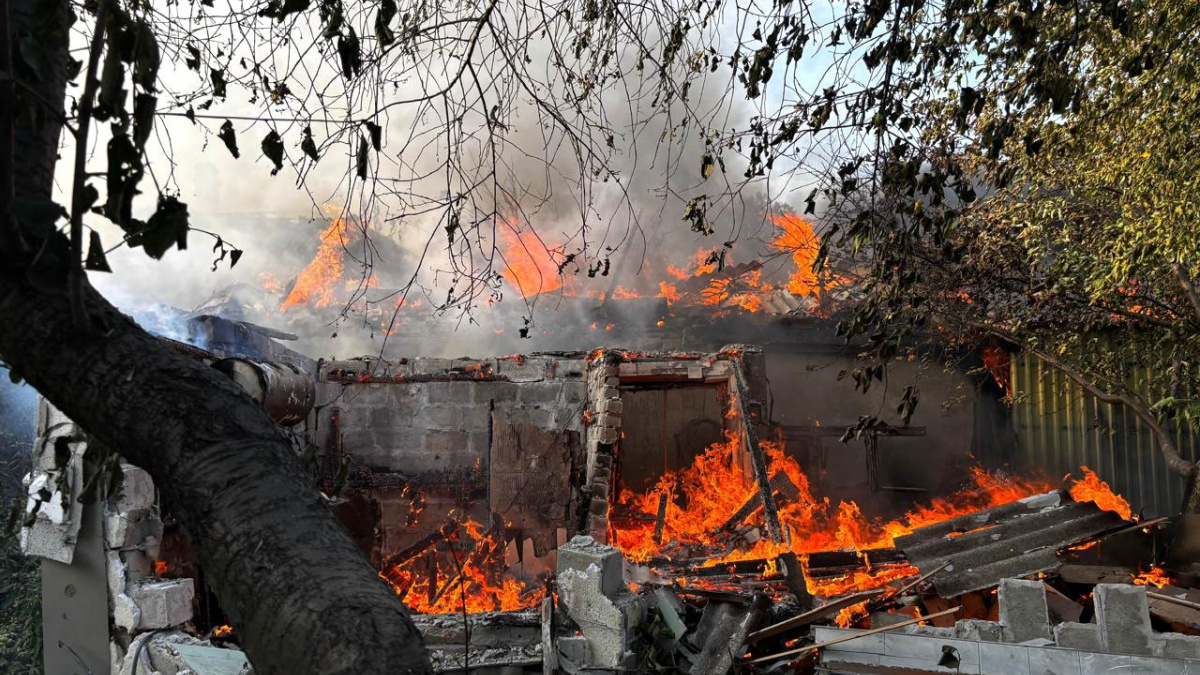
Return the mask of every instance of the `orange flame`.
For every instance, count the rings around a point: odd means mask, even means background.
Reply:
[[[1149,569],[1133,576],[1133,581],[1134,585],[1153,586],[1159,588],[1163,588],[1171,583],[1170,576],[1160,567],[1154,566]]]
[[[1099,508],[1116,513],[1126,520],[1130,520],[1132,516],[1131,506],[1124,498],[1114,493],[1108,484],[1099,478],[1093,471],[1086,467],[1081,467],[1084,476],[1073,484],[1070,489],[1070,495],[1075,501],[1082,502],[1090,501],[1095,503]]]
[[[380,573],[411,610],[422,613],[476,613],[492,611],[515,611],[536,606],[544,595],[544,587],[531,589],[508,570],[504,560],[505,543],[501,537],[486,533],[480,524],[469,518],[459,528],[443,530],[451,545],[449,551],[435,557],[434,569],[430,570],[425,555],[400,565],[395,565]]]
[[[795,295],[807,296],[818,294],[821,283],[812,266],[817,259],[821,242],[810,223],[799,215],[789,213],[770,217],[771,221],[779,231],[771,245],[781,251],[790,253],[796,268],[789,278],[786,289]]]
[[[778,510],[782,525],[791,535],[791,545],[773,543],[766,538],[707,563],[713,565],[748,559],[770,559],[789,551],[802,555],[812,552],[846,549],[861,551],[894,546],[894,539],[921,527],[1050,490],[1049,484],[991,473],[975,466],[969,474],[974,485],[909,511],[903,517],[889,521],[867,518],[855,502],[833,503],[813,496],[809,481],[794,457],[786,455],[780,441],[763,441],[770,475],[787,474],[798,495],[782,501]],[[612,543],[634,561],[646,561],[663,552],[654,535],[660,498],[665,495],[666,507],[661,543],[678,542],[724,550],[729,534],[720,530],[737,510],[757,495],[757,485],[745,475],[737,464],[738,438],[729,434],[724,442],[713,444],[688,467],[664,474],[652,488],[639,494],[623,489],[616,504],[635,518],[613,517]],[[892,565],[831,578],[808,578],[808,586],[815,595],[833,595],[879,587],[888,582],[918,573],[909,565]],[[761,513],[756,513],[747,522],[761,524]]]
[[[500,229],[502,241],[504,268],[501,272],[502,277],[525,298],[532,298],[542,293],[554,291],[562,287],[562,278],[557,264],[553,259],[550,252],[535,232],[529,230],[516,232],[508,225],[502,225]]]
[[[337,289],[336,284],[343,277],[347,222],[340,218],[334,218],[330,224],[320,235],[320,243],[317,254],[299,275],[291,291],[280,306],[281,312],[294,305],[307,304],[316,307],[324,307],[330,305],[336,298]]]

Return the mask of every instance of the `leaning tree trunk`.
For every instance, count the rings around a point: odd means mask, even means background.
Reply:
[[[85,327],[73,324],[67,295],[41,292],[28,283],[23,262],[9,246],[0,265],[0,354],[7,365],[98,440],[148,472],[178,518],[259,675],[408,673],[429,670],[421,638],[400,602],[359,551],[307,481],[289,444],[259,405],[224,375],[181,355],[141,329],[85,283],[82,300],[89,321]],[[8,149],[15,148],[13,170],[0,177],[0,185],[15,185],[16,197],[49,196],[57,145],[57,130],[13,121],[13,88],[0,88]],[[36,98],[61,106],[65,95],[65,31],[55,57],[58,65],[44,70]],[[64,0],[8,0],[11,36],[30,29],[48,3],[66,9]],[[0,227],[13,224],[6,214],[12,187],[0,191]],[[17,88],[18,99],[30,90]]]

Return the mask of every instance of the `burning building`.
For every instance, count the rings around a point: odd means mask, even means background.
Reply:
[[[856,346],[835,337],[831,315],[853,289],[842,278],[809,273],[815,236],[800,219],[785,216],[772,243],[793,266],[783,280],[764,281],[762,262],[734,263],[712,251],[658,280],[592,292],[560,280],[557,261],[517,234],[509,242],[506,283],[526,296],[558,293],[559,310],[583,320],[541,336],[542,352],[481,358],[401,356],[411,332],[395,332],[388,358],[313,359],[285,345],[303,336],[262,326],[233,311],[233,293],[192,313],[177,349],[222,371],[248,390],[293,439],[314,483],[363,552],[412,613],[440,672],[729,671],[872,673],[888,672],[1089,673],[1116,666],[1139,672],[1189,672],[1200,664],[1200,602],[1175,519],[1128,503],[1088,468],[1062,480],[1032,464],[1018,465],[1011,376],[1018,367],[994,354],[967,354],[967,367],[942,370],[916,360],[897,363],[897,372],[946,406],[925,405],[908,421],[877,414],[900,403],[904,394],[880,384],[861,396],[839,383],[856,362]],[[46,670],[120,674],[237,672],[248,667],[214,593],[145,472],[123,465],[124,486],[93,506],[81,503],[87,435],[43,402],[23,548],[44,559]],[[332,309],[382,286],[368,279],[349,290],[338,243],[351,235],[335,219],[321,233],[320,250],[294,281],[263,287],[281,317]],[[383,331],[393,332],[418,301],[392,298],[361,309]],[[429,320],[425,339],[443,328]]]

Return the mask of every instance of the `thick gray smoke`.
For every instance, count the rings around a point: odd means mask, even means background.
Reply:
[[[516,84],[496,87],[495,93],[508,108],[501,123],[472,112],[459,121],[468,128],[455,152],[464,171],[458,182],[490,172],[490,152],[497,152],[495,182],[482,181],[463,201],[463,230],[448,236],[445,210],[417,213],[412,194],[443,198],[452,188],[431,170],[445,160],[445,151],[403,142],[446,123],[434,114],[417,117],[401,106],[387,120],[377,182],[347,192],[345,179],[353,146],[333,146],[299,186],[283,173],[272,177],[254,141],[266,128],[248,122],[235,125],[245,152],[236,161],[205,127],[176,116],[159,118],[159,162],[170,160],[172,184],[190,208],[194,226],[187,251],[170,251],[162,262],[149,260],[139,249],[118,248],[109,255],[114,275],[91,274],[92,283],[126,311],[146,318],[151,329],[171,331],[170,322],[149,321],[160,314],[215,314],[292,332],[301,338],[294,346],[313,356],[391,355],[482,356],[550,349],[587,348],[637,337],[639,332],[673,320],[666,303],[655,299],[669,265],[690,270],[700,250],[724,252],[726,262],[746,262],[769,253],[768,197],[760,186],[708,211],[712,234],[698,234],[684,218],[688,203],[706,196],[714,202],[739,182],[745,164],[728,152],[707,176],[708,139],[695,121],[719,119],[727,128],[745,127],[752,112],[722,68],[675,98],[667,110],[652,106],[657,82],[651,68],[585,105],[611,129],[614,149],[603,168],[584,163]],[[307,266],[321,256],[321,235],[334,215],[345,216],[349,225],[336,243],[341,265],[327,295],[284,306]],[[562,279],[543,278],[549,292],[524,297],[505,270],[529,261],[503,259],[514,239],[527,247],[529,258],[561,268]],[[549,83],[550,47],[536,44],[530,50],[537,78]],[[236,268],[218,259],[217,238],[244,251]],[[194,75],[179,69],[165,76],[192,87]],[[414,94],[401,87],[385,91],[382,103]],[[615,291],[644,297],[638,300],[600,302]],[[120,234],[102,223],[92,223],[110,243]],[[769,262],[765,276],[785,278],[789,271]],[[430,177],[397,191],[397,182],[430,172]],[[254,109],[230,99],[220,114]],[[490,218],[489,207],[499,209],[502,219]],[[496,46],[480,43],[481,55]],[[405,305],[392,315],[401,296]]]

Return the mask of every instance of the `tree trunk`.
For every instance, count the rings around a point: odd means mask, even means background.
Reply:
[[[85,283],[81,301],[90,322],[85,330],[72,323],[67,295],[40,292],[29,284],[20,265],[0,265],[0,351],[5,363],[98,440],[150,473],[163,498],[180,520],[258,675],[410,673],[429,670],[422,640],[400,602],[364,558],[307,481],[289,443],[257,403],[224,375],[181,355],[141,329]],[[17,123],[14,132],[15,175],[0,176],[0,180],[15,185],[15,196],[49,196],[58,141],[43,127]],[[46,0],[9,0],[12,36],[39,20]],[[38,97],[61,105],[65,94],[65,68],[47,70],[53,81],[37,83]],[[65,32],[59,55],[65,61]],[[11,98],[0,103],[13,111]]]

